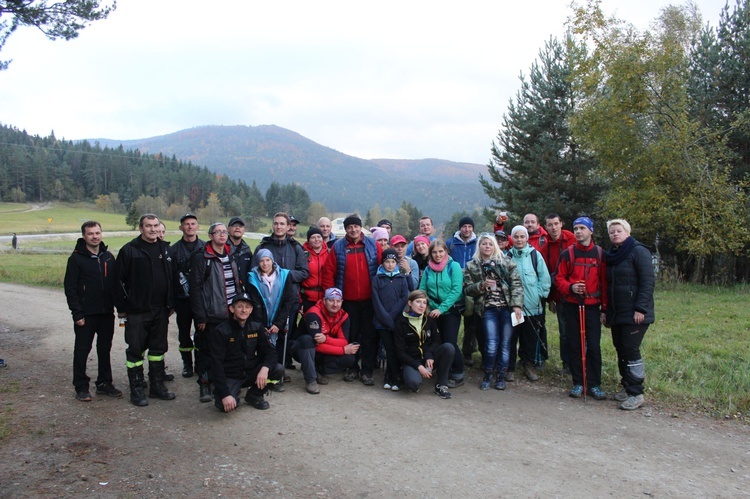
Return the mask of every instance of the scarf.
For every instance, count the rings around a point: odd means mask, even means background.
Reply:
[[[630,235],[619,247],[613,246],[605,253],[607,266],[615,266],[624,261],[630,254],[636,245],[637,241]]]
[[[436,272],[440,272],[445,268],[449,261],[449,257],[446,257],[440,264],[436,263],[432,260],[430,259],[428,264],[431,269]]]

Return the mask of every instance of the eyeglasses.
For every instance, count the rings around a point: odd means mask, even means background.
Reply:
[[[228,231],[224,230],[220,231],[215,231],[211,234],[213,235],[217,235],[221,236],[228,235]]]

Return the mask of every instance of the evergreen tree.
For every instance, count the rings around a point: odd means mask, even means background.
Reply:
[[[590,211],[594,204],[599,186],[593,171],[596,164],[591,156],[582,151],[570,132],[569,123],[577,103],[571,82],[573,47],[570,38],[563,44],[552,38],[539,53],[538,60],[533,63],[528,78],[521,75],[521,88],[503,118],[502,127],[491,149],[492,156],[488,166],[489,179],[480,175],[480,181],[485,191],[496,203],[493,208],[507,210],[518,214],[530,212],[535,213],[557,212],[570,221],[582,211]]]

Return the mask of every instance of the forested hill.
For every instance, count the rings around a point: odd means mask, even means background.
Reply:
[[[389,207],[398,208],[405,200],[437,220],[448,220],[455,211],[471,211],[490,202],[478,182],[478,174],[487,170],[483,165],[460,163],[434,159],[416,160],[366,160],[350,156],[316,143],[292,131],[272,125],[257,126],[206,126],[189,129],[162,136],[137,140],[88,139],[93,143],[97,142],[104,146],[137,149],[142,152],[159,153],[190,161],[249,183],[255,181],[263,192],[274,181],[284,184],[294,182],[305,188],[313,201],[320,201],[332,212],[345,212],[358,211],[364,213],[376,203],[383,209]]]

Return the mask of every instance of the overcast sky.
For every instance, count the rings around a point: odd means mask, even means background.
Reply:
[[[485,164],[508,104],[519,88],[518,74],[526,72],[549,36],[561,37],[570,11],[566,0],[511,1],[507,0],[462,1],[418,0],[369,2],[296,0],[269,2],[234,0],[212,2],[189,0],[121,0],[111,17],[87,27],[76,40],[51,42],[33,28],[20,29],[10,37],[0,59],[14,59],[8,70],[0,72],[0,123],[45,136],[53,130],[58,138],[74,139],[91,138],[136,139],[162,135],[201,125],[279,125],[324,145],[359,158],[437,158]],[[664,0],[602,0],[604,10],[645,29],[670,1]],[[724,0],[697,0],[705,21],[717,25]]]

